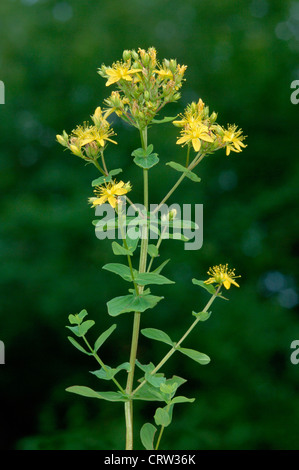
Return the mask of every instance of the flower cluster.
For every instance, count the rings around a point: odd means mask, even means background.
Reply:
[[[128,123],[140,129],[144,128],[152,121],[155,116],[167,103],[177,101],[180,97],[180,89],[184,80],[184,74],[187,67],[184,65],[179,65],[175,59],[170,60],[164,59],[160,64],[157,59],[155,48],[151,47],[146,51],[143,49],[139,48],[137,53],[135,50],[125,50],[123,54],[123,61],[118,61],[114,63],[109,67],[102,65],[98,72],[101,76],[107,79],[106,86],[116,84],[119,91],[113,91],[110,96],[105,101],[108,114],[114,112]]]
[[[187,145],[192,146],[195,152],[199,152],[202,148],[203,153],[208,154],[226,146],[226,154],[229,155],[230,151],[239,152],[246,146],[243,142],[245,137],[242,134],[242,130],[237,130],[236,125],[229,125],[227,130],[223,128],[218,124],[216,123],[217,115],[214,111],[210,116],[209,111],[209,107],[205,105],[201,99],[197,102],[193,102],[186,107],[184,114],[180,115],[181,119],[172,122],[176,127],[182,127],[177,142],[178,145]]]
[[[56,138],[59,143],[70,150],[75,155],[80,157],[88,162],[95,162],[99,157],[103,151],[108,141],[116,144],[116,142],[110,138],[115,134],[107,120],[107,114],[103,115],[101,107],[97,107],[94,114],[91,117],[94,125],[90,125],[85,121],[83,125],[79,125],[68,135],[64,130],[62,135],[57,135]]]
[[[108,171],[104,156],[104,151],[108,143],[117,143],[112,137],[116,134],[108,121],[109,116],[114,113],[128,123],[139,129],[142,136],[149,124],[172,121],[174,125],[180,128],[180,133],[176,143],[183,146],[188,145],[186,164],[188,168],[190,150],[193,149],[197,154],[192,162],[193,168],[198,164],[202,157],[222,148],[226,148],[226,155],[235,152],[240,153],[245,146],[243,132],[234,125],[229,125],[226,129],[217,123],[217,114],[209,111],[209,107],[200,99],[187,105],[184,113],[179,115],[176,119],[167,117],[159,121],[154,118],[167,103],[174,102],[180,98],[180,90],[184,81],[184,76],[187,66],[178,64],[175,59],[158,61],[155,47],[151,47],[146,50],[139,48],[137,52],[133,50],[124,50],[122,60],[114,62],[111,66],[102,65],[97,72],[106,79],[106,87],[114,85],[118,88],[112,91],[109,97],[105,99],[102,107],[98,106],[91,117],[92,123],[86,122],[77,126],[69,134],[65,131],[60,135],[55,136],[58,142],[72,153],[89,163],[93,163],[105,177],[101,185],[95,189],[96,197],[90,198],[93,207],[108,202],[115,209],[118,203],[118,196],[125,194],[131,189],[129,183],[111,181],[111,176],[117,174]],[[132,153],[135,163],[145,169],[149,169],[160,161],[156,153],[152,153],[152,145],[146,148],[138,149]]]

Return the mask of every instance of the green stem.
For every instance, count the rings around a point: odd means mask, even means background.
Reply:
[[[108,172],[104,157],[104,153],[105,152],[101,151],[101,157],[104,170],[107,176],[109,173],[110,172]]]
[[[165,428],[162,424],[161,427],[160,432],[159,434],[156,445],[155,450],[158,450],[162,435]]]
[[[100,166],[97,160],[93,160],[93,162],[96,167],[103,175],[107,176],[108,173],[105,173],[105,172]]]
[[[188,147],[186,159],[186,163],[185,165],[187,169],[189,165],[190,150],[191,146],[189,144]]]
[[[119,209],[118,212],[119,225],[124,247],[128,250],[128,245],[126,240],[126,236],[123,227],[123,216],[122,205],[121,202],[118,206]],[[134,278],[133,266],[132,265],[131,257],[128,253],[127,258],[129,267],[136,294],[138,295],[138,288]]]
[[[167,230],[167,225],[163,230],[160,236],[156,245],[157,250],[158,250],[162,242],[163,238],[163,236],[166,230]],[[151,267],[153,263],[155,257],[151,257],[147,270],[147,272],[150,272]]]
[[[151,375],[154,375],[167,361],[176,351],[177,349],[181,344],[184,340],[190,333],[200,320],[201,319],[197,318],[195,320],[186,332],[170,351],[168,352],[155,368],[152,370]],[[207,312],[210,307],[218,295],[221,285],[220,285],[207,304],[203,310],[203,312]],[[133,395],[138,391],[146,384],[146,380],[144,380],[132,393],[131,395]]]
[[[131,346],[130,359],[130,370],[128,376],[126,388],[126,394],[131,395],[133,387],[133,383],[139,336],[140,324],[140,312],[135,312],[134,317]],[[125,403],[126,436],[126,450],[133,450],[133,404],[132,400]],[[142,227],[142,238],[140,254],[139,269],[139,273],[144,273],[146,270],[148,241],[148,228],[147,224]],[[144,207],[145,205],[146,215],[148,211],[148,170],[143,170],[144,188]],[[147,127],[143,130],[140,130],[141,140],[143,149],[147,149]],[[142,294],[144,287],[142,286],[138,286],[138,295]]]
[[[85,343],[93,355],[96,360],[106,372],[108,371],[107,368],[96,352],[93,349],[84,335],[82,337]],[[125,393],[125,391],[121,386],[117,380],[113,377],[112,376],[112,380],[118,388],[124,395]]]

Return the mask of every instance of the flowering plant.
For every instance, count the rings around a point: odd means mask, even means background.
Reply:
[[[153,266],[160,255],[160,245],[165,238],[178,238],[186,242],[186,236],[169,232],[169,228],[176,229],[188,228],[199,229],[198,225],[186,220],[180,220],[177,209],[165,210],[165,203],[185,178],[195,183],[201,180],[193,171],[204,158],[218,150],[226,149],[226,155],[235,152],[240,153],[245,146],[242,131],[232,124],[225,128],[216,122],[218,115],[214,112],[210,114],[209,109],[201,99],[188,105],[181,115],[174,117],[155,118],[165,106],[180,99],[180,90],[185,79],[186,66],[178,64],[176,60],[163,60],[161,64],[157,59],[154,47],[143,49],[124,51],[122,60],[114,63],[108,67],[103,64],[97,72],[106,80],[106,87],[113,85],[117,87],[91,117],[92,122],[78,126],[68,135],[65,130],[56,140],[73,154],[94,165],[101,175],[92,182],[94,196],[88,198],[97,215],[103,215],[103,209],[109,212],[109,217],[95,221],[97,237],[104,238],[112,230],[118,229],[118,242],[114,240],[111,245],[114,255],[126,259],[127,263],[108,263],[102,268],[115,274],[131,284],[129,294],[118,296],[107,302],[108,314],[113,317],[126,313],[134,314],[130,354],[129,361],[112,368],[99,354],[99,350],[116,328],[116,323],[99,335],[92,347],[86,336],[90,328],[96,323],[87,319],[86,309],[75,315],[69,315],[69,329],[74,335],[67,338],[80,352],[94,357],[101,368],[92,373],[99,379],[113,382],[114,390],[99,392],[85,386],[77,385],[69,387],[67,391],[80,395],[115,402],[123,402],[125,411],[126,437],[126,449],[133,450],[133,406],[135,400],[154,401],[160,404],[154,415],[154,424],[145,422],[140,431],[141,442],[146,449],[158,449],[164,429],[171,424],[174,406],[181,403],[193,402],[194,398],[177,395],[177,390],[187,380],[177,376],[167,379],[160,369],[176,351],[201,364],[207,364],[210,360],[206,354],[193,349],[182,347],[182,343],[197,324],[208,319],[211,313],[209,309],[216,298],[222,298],[221,288],[229,289],[233,285],[238,286],[234,270],[230,270],[227,264],[215,266],[208,271],[210,277],[205,281],[193,279],[194,284],[208,291],[210,298],[203,310],[191,313],[195,318],[188,329],[176,343],[167,333],[156,328],[141,329],[141,314],[147,310],[155,307],[163,298],[152,294],[148,286],[174,283],[161,273],[169,259],[158,266]],[[149,204],[148,177],[150,169],[159,163],[158,153],[153,152],[153,145],[148,143],[148,130],[150,126],[171,123],[181,129],[176,144],[187,148],[185,165],[172,161],[167,163],[171,168],[180,173],[178,180],[158,204]],[[138,130],[140,137],[140,147],[132,151],[133,161],[143,172],[143,205],[135,203],[127,195],[133,188],[130,182],[115,179],[122,169],[108,169],[105,158],[107,145],[116,144],[114,132],[108,119],[113,114]],[[170,349],[156,366],[152,363],[144,364],[137,359],[137,355],[140,332],[147,338],[167,344]],[[125,385],[115,377],[120,371],[125,371],[127,376]],[[135,216],[127,217],[124,212],[127,203]],[[152,216],[159,212],[163,213],[161,220],[152,220]],[[137,368],[139,373],[137,385],[135,378]],[[154,244],[149,242],[152,237],[158,241]]]

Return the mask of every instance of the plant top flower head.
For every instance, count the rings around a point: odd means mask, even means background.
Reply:
[[[110,67],[103,65],[99,68],[98,72],[102,77],[107,79],[106,86],[114,84],[118,87],[117,92],[112,92],[111,96],[105,100],[108,113],[114,112],[129,124],[141,129],[145,128],[154,118],[157,113],[168,103],[176,101],[181,97],[179,91],[183,83],[186,66],[178,64],[174,59],[169,60],[165,59],[159,64],[156,55],[155,47],[151,47],[146,50],[139,48],[137,52],[134,50],[125,50],[123,53],[123,61],[114,62]]]
[[[129,192],[132,188],[129,182],[125,183],[121,180],[118,184],[114,180],[105,184],[105,186],[95,186],[94,192],[97,197],[93,197],[89,198],[89,201],[92,205],[92,207],[97,207],[95,206],[101,205],[107,202],[114,208],[118,205],[118,196],[122,196]]]
[[[224,265],[219,265],[209,269],[208,273],[211,277],[203,283],[207,284],[217,283],[219,286],[223,284],[226,289],[229,289],[231,285],[232,284],[238,287],[240,287],[235,281],[236,277],[237,278],[242,276],[236,276],[235,273],[235,269],[229,270],[228,268],[228,264]]]

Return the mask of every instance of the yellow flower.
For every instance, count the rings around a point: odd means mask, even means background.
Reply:
[[[182,137],[179,138],[176,143],[184,145],[191,142],[194,149],[197,153],[201,147],[201,140],[208,142],[213,142],[213,139],[209,132],[209,128],[205,125],[197,122],[191,122],[181,131]]]
[[[116,144],[114,140],[110,139],[110,136],[114,135],[113,129],[109,129],[109,124],[103,128],[99,128],[95,126],[90,126],[84,122],[84,126],[77,126],[77,128],[72,131],[71,138],[71,144],[75,145],[80,148],[84,146],[89,144],[96,143],[101,147],[105,147],[105,141],[109,141]]]
[[[132,79],[131,75],[142,71],[142,69],[130,69],[129,65],[122,64],[120,63],[115,63],[117,64],[113,64],[112,68],[106,68],[105,70],[105,74],[108,75],[108,81],[106,82],[106,86],[108,86],[121,80],[132,81]]]
[[[237,126],[235,125],[229,125],[227,130],[224,130],[224,134],[222,139],[224,144],[226,144],[226,155],[229,155],[231,151],[237,152],[238,153],[242,151],[241,147],[245,148],[247,145],[244,144],[243,141],[246,137],[242,135],[242,129],[237,130]]]
[[[228,264],[224,265],[214,266],[215,267],[209,269],[208,274],[208,275],[212,276],[207,280],[203,282],[206,284],[210,284],[215,283],[219,285],[223,284],[226,289],[229,289],[231,285],[232,284],[238,287],[240,287],[235,281],[236,277],[237,278],[242,276],[237,276],[235,275],[235,271],[234,269],[230,270],[228,270]]]
[[[131,190],[131,186],[129,182],[125,184],[122,180],[118,184],[113,181],[108,183],[104,186],[95,186],[94,192],[97,197],[93,197],[89,198],[89,201],[92,205],[92,207],[96,207],[97,205],[101,205],[107,202],[114,208],[115,208],[118,202],[118,196],[124,195]]]

